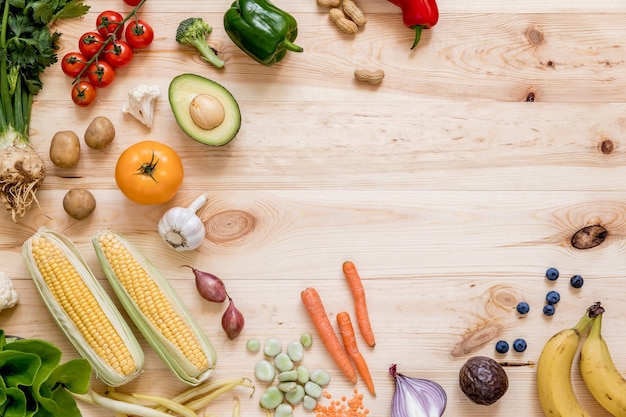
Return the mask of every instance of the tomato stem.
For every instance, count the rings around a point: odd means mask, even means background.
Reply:
[[[137,170],[137,174],[150,176],[150,178],[154,181],[158,183],[158,182],[153,175],[154,172],[157,165],[159,161],[158,158],[155,162],[154,157],[154,152],[153,150],[151,160],[147,163],[143,163]]]

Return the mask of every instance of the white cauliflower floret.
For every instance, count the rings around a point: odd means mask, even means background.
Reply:
[[[150,85],[140,84],[133,88],[128,93],[128,101],[122,105],[122,112],[129,114],[133,116],[149,128],[151,128],[153,123],[154,111],[157,99],[160,95],[160,88],[156,85]]]
[[[0,272],[0,311],[14,307],[17,303],[19,298],[17,293],[11,280],[7,274],[3,272]]]

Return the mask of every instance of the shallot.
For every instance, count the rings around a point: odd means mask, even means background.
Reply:
[[[396,364],[393,364],[389,370],[390,374],[395,378],[396,386],[392,401],[391,417],[441,417],[445,410],[447,403],[447,396],[445,390],[437,383],[431,380],[427,379],[409,377],[400,373],[396,373]]]
[[[243,329],[245,321],[242,313],[236,308],[232,298],[228,297],[229,304],[227,308],[222,317],[221,323],[224,330],[228,338],[231,340],[235,339],[241,332]]]
[[[220,303],[226,300],[227,294],[224,282],[218,277],[210,273],[202,271],[188,265],[182,265],[185,267],[191,268],[194,274],[197,290],[202,297],[212,302]]]

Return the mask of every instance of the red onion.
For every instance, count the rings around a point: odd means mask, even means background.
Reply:
[[[447,403],[447,396],[445,390],[437,383],[427,379],[413,378],[396,372],[396,364],[393,364],[389,370],[390,374],[395,378],[396,383],[396,387],[392,401],[391,417],[441,417],[445,410]]]
[[[188,265],[182,265],[191,268],[195,276],[197,289],[201,296],[209,301],[219,303],[225,301],[227,297],[227,293],[223,281],[218,277],[207,272],[201,271]]]
[[[224,330],[228,338],[231,340],[235,339],[241,332],[243,329],[245,321],[242,313],[236,308],[232,299],[228,296],[229,304],[227,308],[222,317],[221,323]]]

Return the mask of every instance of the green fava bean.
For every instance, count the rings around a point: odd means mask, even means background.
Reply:
[[[317,405],[317,401],[315,398],[308,396],[310,395],[305,395],[302,401],[303,408],[310,411],[314,410]]]
[[[305,391],[306,395],[307,395],[313,398],[317,399],[321,397],[323,391],[321,387],[316,383],[312,381],[308,381],[304,386]]]
[[[312,336],[308,333],[303,333],[300,338],[300,343],[304,346],[302,347],[308,348],[312,346]]]
[[[287,354],[293,362],[299,362],[303,359],[304,349],[303,345],[299,342],[291,342],[287,347]]]
[[[278,376],[278,380],[282,382],[297,381],[298,381],[298,374],[297,370],[290,370],[288,371],[280,372]]]
[[[260,343],[258,339],[251,339],[247,341],[246,345],[246,349],[251,352],[258,352],[260,349]]]
[[[329,384],[330,380],[330,375],[325,371],[320,369],[316,369],[310,372],[310,380],[314,382],[320,386],[323,387]]]
[[[274,364],[277,370],[281,372],[292,370],[294,368],[294,364],[288,354],[284,353],[280,353],[274,357]]]
[[[304,386],[300,385],[297,384],[295,389],[292,391],[285,393],[284,397],[286,401],[295,406],[296,405],[300,403],[303,399],[305,395]]]
[[[288,382],[282,382],[278,384],[278,389],[285,393],[286,393],[294,391],[298,385],[296,382],[290,381]]]
[[[293,409],[291,405],[282,403],[284,404],[282,404],[278,405],[274,413],[274,417],[292,417],[293,415]]]
[[[275,386],[271,386],[264,392],[260,398],[260,406],[265,409],[272,410],[279,406],[283,402],[284,398],[284,393]]]
[[[297,375],[297,381],[301,384],[303,385],[310,380],[310,374],[308,368],[302,365],[301,365],[296,369]]]
[[[282,345],[280,341],[278,339],[274,338],[270,338],[265,342],[264,347],[264,354],[267,356],[272,358],[279,354],[282,350]]]
[[[254,371],[255,377],[259,380],[265,382],[270,382],[274,380],[276,372],[275,367],[269,361],[265,360],[260,360],[256,365]]]

